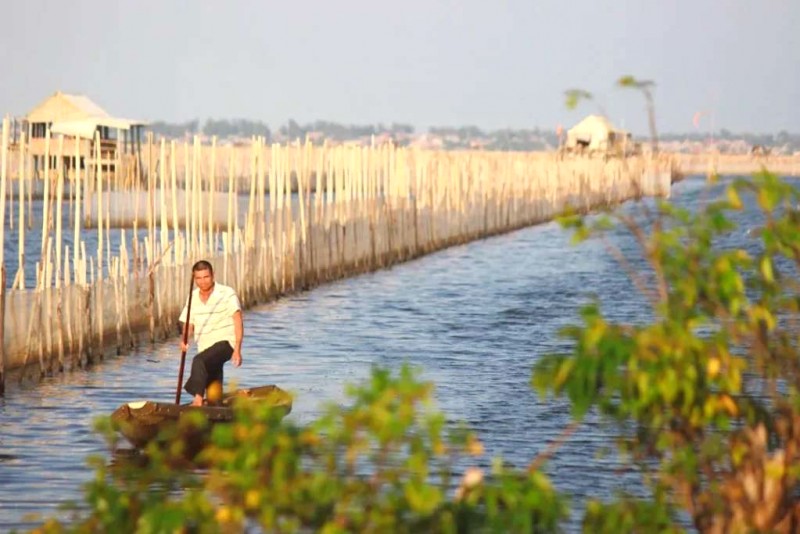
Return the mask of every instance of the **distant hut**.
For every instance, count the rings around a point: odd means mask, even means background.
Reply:
[[[39,172],[44,168],[45,158],[45,139],[48,127],[51,133],[50,160],[50,168],[56,168],[56,146],[55,138],[60,134],[64,134],[64,145],[63,162],[67,169],[77,165],[81,168],[94,164],[96,133],[99,140],[99,156],[104,170],[115,171],[117,161],[121,161],[123,165],[135,165],[137,169],[141,169],[141,133],[147,122],[113,117],[86,96],[63,93],[58,91],[43,101],[24,117],[23,127],[29,134],[29,149],[34,158],[35,171]],[[76,142],[78,146],[79,161],[75,162]]]
[[[634,148],[631,142],[631,133],[614,127],[607,118],[599,115],[589,115],[577,124],[567,132],[566,147],[567,151],[609,154],[623,154]]]

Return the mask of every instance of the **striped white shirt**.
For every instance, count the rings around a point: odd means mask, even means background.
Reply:
[[[194,329],[194,338],[198,347],[198,352],[202,351],[220,341],[228,341],[235,350],[235,334],[233,316],[236,312],[241,310],[241,305],[235,291],[231,287],[215,282],[212,292],[207,301],[203,303],[199,295],[199,287],[193,290],[191,307],[190,322]],[[185,305],[179,319],[182,323],[186,323],[187,308]]]

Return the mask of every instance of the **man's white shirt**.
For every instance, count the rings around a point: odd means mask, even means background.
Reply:
[[[234,323],[232,318],[236,311],[241,311],[241,306],[235,291],[231,287],[215,282],[212,292],[205,304],[201,301],[198,288],[193,289],[190,323],[194,328],[194,338],[200,352],[220,341],[228,341],[233,349],[235,346],[235,336]],[[187,306],[183,307],[179,321],[186,323]]]

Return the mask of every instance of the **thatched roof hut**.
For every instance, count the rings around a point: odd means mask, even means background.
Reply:
[[[37,167],[40,163],[36,156],[44,156],[46,149],[44,140],[48,131],[54,136],[61,134],[65,138],[64,151],[71,156],[78,152],[81,160],[78,164],[83,168],[85,159],[91,160],[95,152],[95,136],[99,137],[99,155],[105,167],[111,169],[118,158],[117,152],[126,155],[131,155],[140,165],[141,141],[141,131],[147,123],[143,121],[114,117],[85,95],[70,94],[57,91],[39,104],[24,117],[30,136],[29,147]]]
[[[108,113],[87,97],[83,95],[68,94],[57,91],[34,108],[26,117],[28,121],[33,123],[44,122],[55,122],[77,120],[95,116],[100,117],[107,117]]]
[[[25,119],[31,126],[34,132],[32,137],[44,137],[45,129],[49,126],[52,133],[68,135],[85,138],[93,138],[96,131],[100,132],[101,139],[109,139],[111,130],[120,130],[128,132],[139,129],[147,123],[143,121],[113,117],[86,96],[82,95],[69,94],[58,91],[43,101],[27,114]]]
[[[579,148],[583,148],[590,151],[608,151],[630,140],[630,133],[626,131],[616,128],[612,124],[606,117],[599,115],[589,115],[572,128],[568,130],[567,135],[566,145],[568,149]]]

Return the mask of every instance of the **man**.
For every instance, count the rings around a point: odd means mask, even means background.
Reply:
[[[232,360],[234,366],[239,367],[242,363],[241,349],[244,329],[240,302],[234,290],[230,287],[215,282],[212,264],[202,259],[193,265],[192,272],[195,288],[192,294],[191,314],[189,320],[189,333],[193,335],[199,351],[192,361],[191,373],[183,388],[193,396],[192,406],[202,406],[204,395],[209,385],[218,380],[221,387],[223,377],[223,366],[228,360]],[[180,316],[180,322],[186,324],[188,301]],[[188,351],[188,345],[184,343],[182,338],[180,343],[182,351]]]

